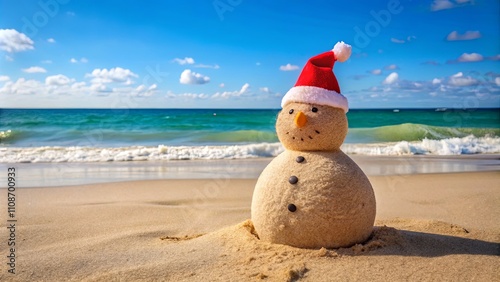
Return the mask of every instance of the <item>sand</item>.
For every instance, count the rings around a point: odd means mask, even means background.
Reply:
[[[0,281],[277,281],[499,281],[500,253],[500,172],[483,172],[381,176],[370,176],[377,199],[377,216],[373,236],[365,243],[350,248],[309,250],[260,242],[254,234],[250,218],[251,198],[256,179],[235,179],[229,178],[178,180],[157,180],[135,181],[62,187],[24,188],[17,190],[16,260],[16,275],[9,274],[6,262],[8,231],[5,227],[7,211],[1,210],[0,255]],[[6,189],[1,189],[0,206],[6,207]]]

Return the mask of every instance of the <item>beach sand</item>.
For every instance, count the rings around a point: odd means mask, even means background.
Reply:
[[[6,211],[1,211],[0,250],[1,254],[0,281],[7,281],[260,281],[500,281],[500,172],[479,172],[380,176],[370,176],[377,198],[377,218],[373,236],[367,243],[350,248],[310,250],[261,242],[255,235],[249,220],[251,199],[256,179],[239,179],[220,177],[212,179],[170,180],[147,180],[60,187],[24,188],[16,190],[16,275],[9,274],[6,262],[8,231],[5,227]],[[1,189],[0,206],[6,207],[6,189]]]

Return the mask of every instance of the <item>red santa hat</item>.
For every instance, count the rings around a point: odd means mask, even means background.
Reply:
[[[285,95],[282,100],[281,106],[283,107],[287,104],[293,102],[298,102],[325,105],[343,109],[346,114],[348,110],[348,100],[340,93],[340,89],[336,78],[333,72],[334,61],[344,62],[351,56],[351,46],[342,42],[338,42],[331,51],[326,52],[311,58],[309,60],[304,67],[294,87],[289,90]]]

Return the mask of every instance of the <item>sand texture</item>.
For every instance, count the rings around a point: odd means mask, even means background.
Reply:
[[[348,129],[348,122],[346,116],[342,109],[313,104],[295,103],[290,103],[283,108],[278,115],[276,125],[277,134],[280,141],[286,149],[298,151],[335,151],[339,149],[347,135]],[[306,117],[306,121],[304,126],[299,128],[295,123],[295,118],[298,112],[302,112]],[[317,112],[312,112],[313,107],[317,108]]]
[[[498,270],[500,263],[500,185],[498,172],[479,172],[475,173],[384,176],[370,177],[377,200],[377,215],[375,231],[368,241],[350,248],[332,249],[303,249],[263,242],[256,238],[250,218],[251,197],[256,180],[221,179],[140,181],[53,188],[18,189],[17,256],[16,275],[8,274],[4,260],[0,265],[0,281],[346,281],[500,281]],[[8,233],[3,225],[0,232],[2,258],[7,251],[6,241]],[[6,205],[5,189],[1,189],[1,207]],[[2,225],[6,222],[5,213],[1,212]]]
[[[263,171],[257,182],[252,200],[251,217],[252,222],[260,239],[264,241],[305,248],[338,247],[346,247],[366,241],[372,232],[375,215],[375,202],[374,193],[369,181],[360,168],[345,154],[340,151],[330,152],[301,152],[286,150],[273,160]],[[298,180],[293,185],[288,180],[292,175]],[[290,212],[290,204],[297,209]],[[297,157],[302,157],[301,162],[296,161]]]

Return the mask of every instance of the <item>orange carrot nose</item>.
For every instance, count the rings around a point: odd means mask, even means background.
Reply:
[[[297,127],[301,128],[305,126],[307,122],[307,117],[303,112],[299,111],[296,115],[294,119],[294,122]]]

